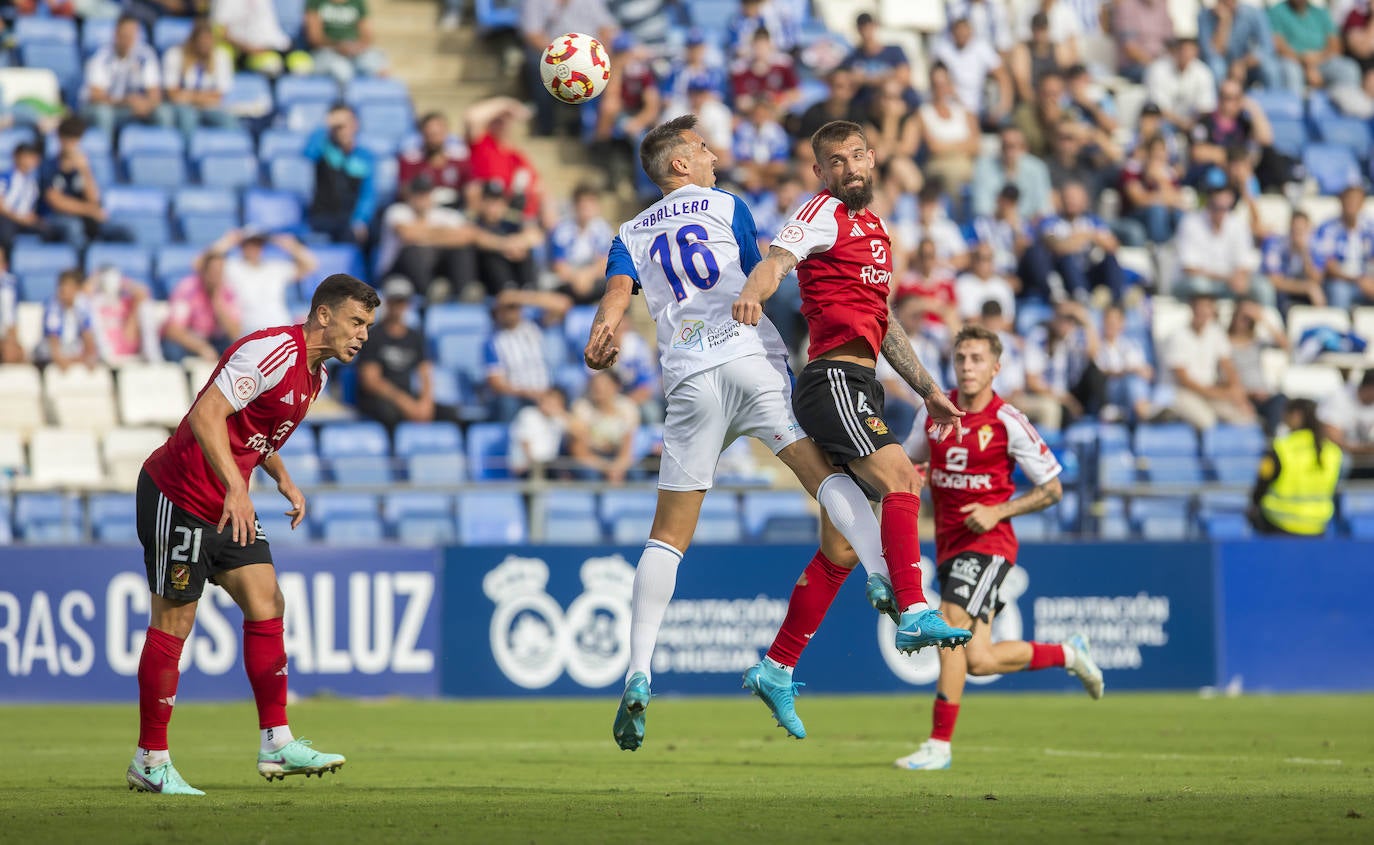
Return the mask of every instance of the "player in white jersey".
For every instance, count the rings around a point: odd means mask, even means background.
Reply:
[[[657,506],[650,536],[637,567],[632,599],[631,652],[626,686],[612,729],[620,748],[635,751],[643,742],[645,710],[650,698],[651,660],[658,631],[675,588],[677,568],[693,536],[706,491],[711,487],[720,452],[742,434],[755,437],[770,447],[825,509],[818,560],[852,567],[857,557],[878,587],[868,594],[878,611],[895,613],[877,521],[854,480],[834,469],[793,418],[786,348],[774,326],[765,317],[758,326],[740,325],[731,316],[731,306],[760,257],[754,221],[744,201],[715,187],[715,157],[695,129],[696,117],[687,114],[650,131],[640,146],[641,163],[665,197],[622,226],[609,252],[607,289],[594,320],[583,358],[593,370],[611,367],[619,353],[613,338],[634,293],[642,291],[657,328],[667,410]],[[790,681],[785,688],[754,689],[766,702],[785,701],[788,713],[794,688]]]

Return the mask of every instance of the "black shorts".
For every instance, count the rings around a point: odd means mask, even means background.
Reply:
[[[136,496],[136,521],[138,537],[143,546],[149,589],[156,594],[175,601],[193,601],[201,598],[206,580],[216,584],[214,574],[252,564],[273,563],[270,546],[258,521],[254,520],[255,540],[246,546],[234,543],[228,526],[219,534],[216,523],[208,522],[174,504],[164,496],[145,470],[140,474]]]
[[[819,359],[807,365],[798,378],[793,395],[794,414],[801,426],[835,464],[843,466],[856,459],[873,453],[889,444],[899,444],[883,418],[885,392],[873,369],[849,362]]]
[[[1002,582],[1014,564],[1003,557],[974,552],[965,552],[937,565],[937,575],[942,603],[949,602],[964,608],[973,619],[988,623],[994,614],[1003,608],[999,593]]]

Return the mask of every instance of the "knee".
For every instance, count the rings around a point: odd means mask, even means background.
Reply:
[[[966,648],[966,662],[968,674],[972,676],[986,676],[998,674],[998,668],[990,653],[985,649],[970,650]]]

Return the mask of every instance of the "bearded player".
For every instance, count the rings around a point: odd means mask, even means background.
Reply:
[[[304,520],[306,501],[290,476],[278,452],[326,385],[325,360],[352,361],[367,338],[379,300],[373,288],[350,276],[336,273],[323,281],[313,295],[310,314],[304,325],[262,329],[236,342],[227,351],[174,434],[146,460],[137,487],[137,531],[142,544],[151,596],[151,616],[138,668],[140,733],[137,750],[125,777],[131,789],[162,794],[204,795],[186,782],[171,763],[167,735],[179,679],[179,661],[207,580],[224,588],[244,613],[244,663],[258,710],[261,740],[256,769],[267,780],[335,771],[345,763],[344,756],[316,751],[308,740],[294,738],[286,718],[287,662],[283,638],[284,600],[277,581],[270,545],[259,524],[247,489],[251,471],[261,465],[289,503],[292,530]]]
[[[931,645],[952,648],[969,640],[970,631],[949,625],[938,610],[928,607],[923,593],[917,530],[920,482],[909,459],[883,419],[884,389],[874,373],[878,353],[919,393],[939,434],[947,431],[962,414],[936,386],[913,352],[909,340],[888,306],[892,267],[890,238],[882,219],[868,207],[873,198],[875,157],[860,125],[846,121],[832,121],[811,136],[816,175],[827,187],[797,211],[770,245],[769,255],[756,266],[732,308],[733,318],[746,325],[760,324],[764,303],[794,266],[798,273],[803,312],[810,332],[809,363],[797,380],[793,407],[800,423],[836,466],[843,466],[881,500],[881,541],[896,602],[896,649],[909,653]],[[819,558],[799,579],[782,626],[765,659],[746,673],[745,682],[770,708],[781,725],[798,737],[805,735],[792,702],[792,671],[807,641],[813,636],[851,567]]]
[[[937,571],[942,609],[952,623],[974,630],[965,648],[941,653],[931,736],[917,751],[896,761],[897,767],[916,770],[950,768],[951,740],[967,675],[981,676],[1062,667],[1079,679],[1091,697],[1099,700],[1105,691],[1102,673],[1092,659],[1086,639],[1079,634],[1062,644],[1019,641],[991,642],[991,623],[999,607],[998,590],[1017,557],[1018,544],[1010,519],[1049,508],[1061,499],[1060,463],[1022,413],[995,394],[991,385],[1000,368],[1001,341],[995,333],[978,326],[966,326],[954,337],[953,364],[957,387],[950,395],[964,414],[953,437],[938,439],[926,413],[920,411],[905,448],[915,463],[929,462],[928,478],[935,510]],[[1034,487],[1014,499],[1013,467],[1019,465]]]

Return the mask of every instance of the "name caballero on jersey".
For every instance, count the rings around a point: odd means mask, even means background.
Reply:
[[[703,212],[709,209],[709,199],[702,199],[668,203],[653,209],[634,224],[633,229],[649,227],[661,222],[666,219],[684,214],[691,214]]]

